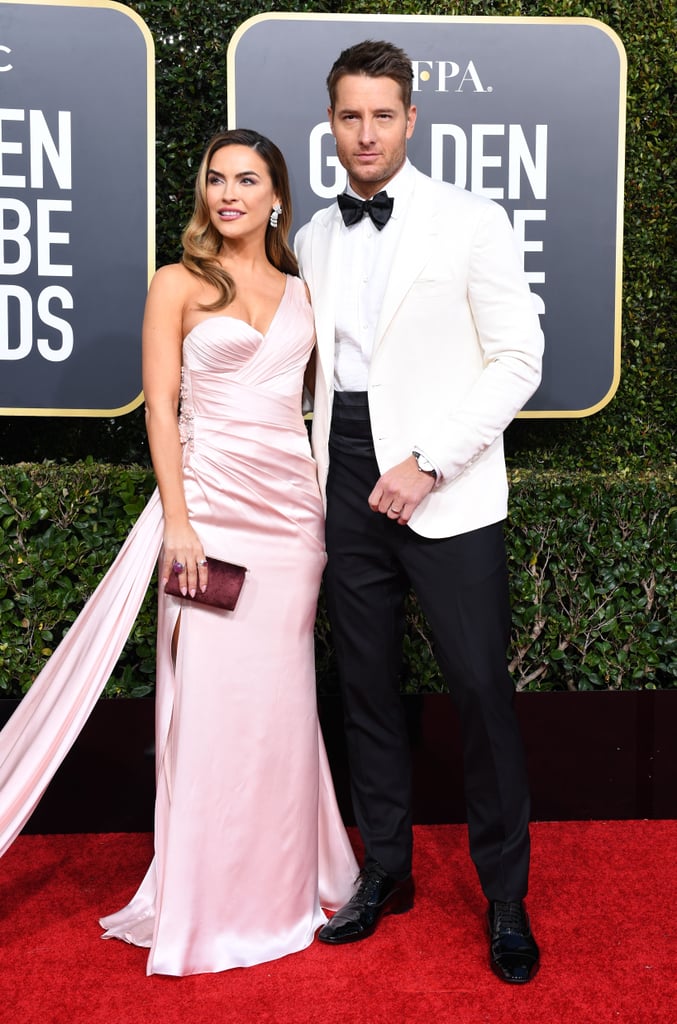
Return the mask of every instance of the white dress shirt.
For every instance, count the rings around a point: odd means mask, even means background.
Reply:
[[[339,301],[336,315],[335,388],[342,391],[366,391],[371,357],[377,324],[384,297],[390,271],[399,238],[405,210],[413,189],[413,176],[411,164],[407,161],[386,187],[387,194],[394,199],[392,216],[380,232],[367,214],[352,227],[342,226],[340,274],[338,284]],[[362,199],[348,186],[345,192]]]

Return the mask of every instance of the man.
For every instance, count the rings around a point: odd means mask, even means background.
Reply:
[[[329,118],[340,161],[348,173],[348,189],[335,205],[316,214],[297,236],[298,257],[315,309],[318,350],[312,440],[327,507],[327,603],[341,679],[354,809],[367,854],[354,896],[319,932],[320,941],[338,944],[367,938],[386,914],[410,910],[414,900],[409,750],[399,693],[405,597],[412,586],[434,634],[437,658],[461,717],[470,850],[487,900],[491,966],[505,982],[526,983],[537,970],[539,955],[524,907],[529,867],[529,797],[522,744],[513,710],[513,689],[506,663],[510,616],[502,522],[508,510],[502,432],[539,384],[542,336],[507,216],[496,204],[420,174],[407,160],[406,145],[414,130],[417,109],[411,105],[412,67],[405,53],[389,43],[365,41],[342,52],[328,76]]]

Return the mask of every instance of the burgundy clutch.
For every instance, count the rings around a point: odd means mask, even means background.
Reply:
[[[247,569],[242,566],[207,556],[208,580],[207,589],[203,592],[198,588],[194,597],[181,594],[178,575],[172,573],[165,586],[165,593],[198,603],[230,610],[235,608],[244,580]]]

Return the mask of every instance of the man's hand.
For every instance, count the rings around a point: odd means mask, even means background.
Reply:
[[[434,473],[421,472],[413,455],[393,467],[381,476],[370,495],[368,501],[370,508],[383,514],[402,525],[406,525],[415,510],[423,499],[434,488],[435,478]]]

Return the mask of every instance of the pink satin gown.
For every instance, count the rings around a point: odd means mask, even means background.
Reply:
[[[213,609],[160,593],[157,661],[155,857],[130,904],[101,920],[106,934],[148,948],[147,974],[188,975],[262,963],[305,948],[326,918],[321,908],[336,909],[349,897],[358,868],[338,812],[316,712],[313,630],[317,596],[325,559],[321,500],[300,407],[303,372],[313,343],[312,316],[301,281],[288,276],[283,299],[265,336],[239,319],[217,315],[206,317],[184,340],[181,428],[184,445],[184,481],[190,516],[208,554],[248,566],[247,577],[235,612]],[[0,736],[0,799],[0,848],[5,848],[24,823],[90,711],[129,632],[157,557],[162,535],[161,507],[155,494],[106,577]],[[171,638],[178,620],[179,638],[175,665],[171,656]]]

